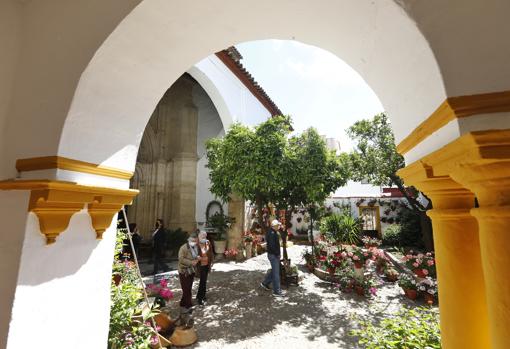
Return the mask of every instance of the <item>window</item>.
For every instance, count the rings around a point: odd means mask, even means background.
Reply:
[[[378,207],[365,207],[361,208],[361,217],[363,221],[363,230],[377,230],[377,214],[376,209],[377,211]]]

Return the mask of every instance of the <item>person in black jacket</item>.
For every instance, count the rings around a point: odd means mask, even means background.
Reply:
[[[265,289],[270,290],[269,286],[272,282],[273,290],[273,296],[280,297],[284,295],[281,289],[280,280],[280,246],[279,237],[278,231],[281,224],[278,220],[273,220],[271,224],[271,228],[267,232],[265,238],[266,241],[267,255],[271,265],[271,269],[267,273],[264,279],[260,285]]]
[[[164,228],[164,224],[162,219],[156,219],[155,230],[152,235],[153,245],[153,255],[154,265],[153,274],[156,275],[159,269],[166,271],[170,270],[163,260],[165,251],[166,243],[166,232]]]

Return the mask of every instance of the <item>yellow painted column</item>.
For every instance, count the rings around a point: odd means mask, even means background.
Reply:
[[[477,195],[480,207],[471,210],[472,215],[479,221],[481,252],[485,278],[490,326],[493,348],[498,349],[510,349],[510,215],[510,147],[506,147],[506,152],[499,152],[500,158],[507,158],[495,161],[489,161],[481,159],[471,166],[464,166],[452,174]]]
[[[447,176],[434,177],[432,168],[425,166],[422,162],[417,162],[400,171],[399,175],[405,179],[406,184],[415,186],[431,198],[434,208],[427,213],[432,219],[436,257],[436,266],[438,279],[442,345],[446,349],[470,349],[491,348],[490,342],[484,279],[482,268],[477,221],[470,215],[470,211],[474,206],[474,195]]]

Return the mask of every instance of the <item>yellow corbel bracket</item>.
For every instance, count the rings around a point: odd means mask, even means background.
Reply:
[[[105,230],[110,226],[113,216],[120,210],[123,205],[131,203],[134,197],[138,194],[138,190],[123,190],[111,188],[87,186],[81,185],[71,182],[44,180],[10,180],[8,181],[0,181],[0,190],[30,190],[31,194],[28,210],[34,212],[39,220],[41,233],[45,235],[47,245],[55,243],[58,235],[67,229],[71,216],[88,206],[88,210],[91,217],[93,227],[96,232],[96,238],[101,238]]]

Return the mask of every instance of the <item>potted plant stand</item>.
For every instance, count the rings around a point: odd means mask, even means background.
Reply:
[[[221,255],[225,252],[226,248],[227,242],[226,240],[218,240],[214,242],[214,249],[216,254],[221,254]]]

